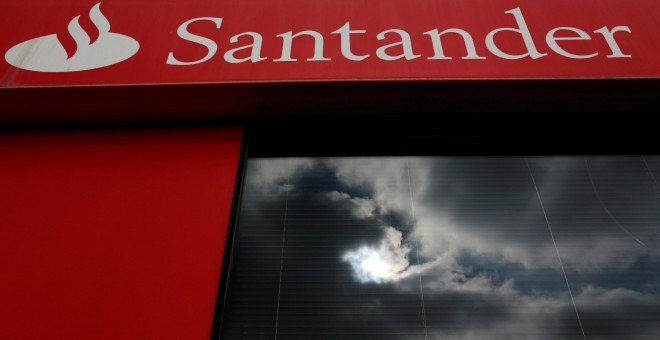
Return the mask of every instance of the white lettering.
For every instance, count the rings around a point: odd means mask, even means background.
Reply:
[[[607,56],[607,58],[630,58],[633,56],[624,54],[623,53],[618,45],[618,44],[614,38],[614,33],[621,31],[631,33],[630,27],[626,26],[617,26],[610,30],[609,31],[607,27],[603,27],[599,29],[594,31],[594,33],[602,34],[605,39],[611,50],[612,54]]]
[[[387,33],[394,33],[398,35],[402,41],[391,44],[386,45],[378,48],[376,54],[380,59],[389,61],[394,60],[400,59],[405,57],[408,60],[415,59],[421,56],[413,53],[411,39],[409,35],[406,31],[398,29],[391,29],[382,32],[377,35],[377,40],[384,40]],[[386,53],[386,49],[401,45],[403,54],[393,56]]]
[[[247,61],[254,63],[268,59],[261,56],[261,47],[263,42],[263,38],[259,33],[253,32],[245,32],[234,36],[230,38],[230,42],[234,43],[238,42],[239,37],[244,36],[249,36],[253,38],[253,43],[251,44],[229,50],[224,54],[224,58],[227,62],[232,63],[239,63]],[[235,58],[234,53],[246,49],[251,49],[250,57],[240,58]]]
[[[306,35],[311,36],[314,40],[314,55],[312,58],[308,58],[307,61],[327,61],[332,60],[323,56],[323,47],[324,41],[322,35],[315,31],[307,30],[294,34],[290,31],[276,36],[283,38],[282,52],[282,56],[278,59],[274,59],[273,62],[284,62],[297,61],[297,59],[291,57],[292,48],[292,44],[293,38],[298,37],[302,35]]]
[[[598,53],[595,53],[587,55],[583,55],[573,54],[568,52],[557,44],[557,41],[576,40],[591,40],[591,37],[585,32],[576,28],[568,27],[558,27],[548,32],[546,36],[546,41],[548,45],[552,50],[561,55],[569,58],[578,59],[585,59],[594,57],[598,55]],[[577,34],[577,36],[567,37],[556,37],[555,34],[560,31],[569,31]]]
[[[553,28],[545,34],[545,42],[551,52],[543,53],[536,48],[532,35],[520,8],[516,7],[503,13],[513,15],[514,25],[496,28],[486,34],[485,44],[489,52],[496,57],[512,60],[527,58],[534,60],[544,57],[553,52],[563,57],[573,59],[590,59],[607,53],[585,49],[588,46],[593,46],[593,42],[580,45],[576,45],[581,42],[594,40],[594,36],[579,28],[565,26]],[[313,56],[308,55],[312,52],[307,50],[307,61],[330,61],[331,57],[325,57],[324,42],[326,31],[303,30],[296,33],[289,31],[275,36],[282,39],[280,58],[270,55],[263,56],[264,38],[261,33],[247,31],[234,35],[225,44],[224,61],[233,64],[249,62],[256,63],[269,59],[275,62],[294,62],[299,61],[293,55],[294,40],[300,40],[298,49],[313,47]],[[459,55],[462,60],[485,60],[487,56],[479,54],[472,34],[467,30],[452,27],[442,30],[436,27],[421,34],[429,37],[434,51],[424,56],[428,60],[450,60]],[[377,34],[376,38],[384,44],[376,48],[375,54],[380,60],[391,61],[404,59],[411,60],[423,57],[414,51],[411,35],[405,29],[388,29]],[[214,57],[218,51],[218,43],[207,37],[191,33],[188,26],[198,21],[210,21],[220,30],[224,18],[210,17],[199,17],[188,20],[178,27],[177,34],[181,39],[201,46],[206,49],[206,55],[196,60],[182,60],[170,51],[165,62],[169,65],[194,65],[203,63]],[[345,59],[353,61],[362,61],[374,54],[373,50],[365,50],[370,44],[363,46],[357,54],[353,49],[357,48],[356,35],[360,35],[361,42],[368,43],[365,29],[352,29],[350,22],[346,21],[343,25],[328,34],[339,35],[339,46],[332,46],[340,49],[342,55]],[[629,26],[616,26],[611,29],[605,26],[592,32],[602,35],[611,52],[606,58],[631,58],[632,56],[621,51],[616,33],[621,32],[631,33]],[[451,47],[460,45],[460,37],[466,53],[446,53],[447,39],[451,42]],[[338,42],[333,36],[332,43]],[[297,56],[304,51],[296,51]],[[495,43],[497,37],[500,44]],[[510,53],[512,48],[516,53]]]
[[[360,61],[365,59],[371,55],[368,54],[359,56],[352,53],[350,39],[350,34],[355,33],[366,33],[366,30],[350,30],[350,23],[346,21],[346,24],[340,28],[330,33],[333,34],[340,34],[341,48],[342,55],[346,58],[350,60],[356,61]]]
[[[208,51],[205,57],[196,61],[188,62],[180,61],[174,57],[173,51],[169,53],[166,63],[170,65],[191,65],[203,63],[213,57],[217,51],[217,45],[213,40],[197,35],[193,34],[188,31],[188,25],[194,22],[204,20],[213,22],[218,30],[221,26],[223,18],[205,17],[191,19],[181,24],[177,30],[177,34],[183,39],[195,43],[205,46]]]
[[[454,33],[458,34],[463,38],[466,48],[467,56],[461,58],[464,59],[487,59],[484,57],[482,57],[477,54],[473,39],[472,38],[469,33],[461,29],[451,28],[440,32],[436,29],[422,33],[431,37],[435,55],[426,59],[433,60],[442,60],[453,59],[450,57],[445,56],[443,49],[441,40],[441,36],[447,33]]]
[[[505,12],[505,13],[513,15],[518,25],[518,28],[501,28],[491,31],[486,37],[486,45],[491,52],[497,56],[506,59],[520,59],[529,56],[533,59],[537,59],[548,55],[545,53],[539,53],[535,46],[529,30],[522,14],[520,8],[516,8]],[[500,50],[496,45],[494,41],[495,34],[503,31],[509,31],[519,33],[522,37],[528,52],[523,54],[515,55],[508,54]]]

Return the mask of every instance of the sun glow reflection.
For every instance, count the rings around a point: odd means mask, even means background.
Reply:
[[[378,250],[367,247],[362,247],[357,250],[348,253],[344,256],[344,260],[350,263],[354,271],[355,276],[359,281],[364,283],[371,282],[379,283],[383,282],[390,281],[396,276],[396,272],[394,272],[392,265],[387,262],[383,258],[378,252]]]
[[[402,236],[401,232],[391,227],[385,228],[385,236],[378,248],[366,246],[344,253],[343,260],[350,264],[358,281],[365,283],[369,282],[380,283],[397,281],[402,278],[404,273],[409,267],[408,255],[410,248],[402,245]]]
[[[372,274],[373,276],[386,278],[390,274],[391,266],[386,263],[376,252],[372,252],[366,259],[362,261],[360,265],[361,265],[362,269]]]

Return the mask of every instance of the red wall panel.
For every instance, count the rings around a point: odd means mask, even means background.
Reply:
[[[219,129],[172,129],[2,133],[0,137],[0,302],[0,339],[209,339],[242,135],[241,129]]]

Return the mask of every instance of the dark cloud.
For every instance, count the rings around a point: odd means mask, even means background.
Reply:
[[[591,337],[599,339],[656,339],[660,334],[660,328],[657,324],[658,316],[660,312],[660,302],[657,294],[649,294],[621,288],[605,289],[587,286],[577,298],[576,303],[579,309],[582,322],[586,333]]]

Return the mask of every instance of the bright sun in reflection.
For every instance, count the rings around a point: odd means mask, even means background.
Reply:
[[[364,246],[354,251],[348,252],[343,259],[350,263],[356,277],[359,281],[364,283],[371,282],[380,283],[392,280],[396,274],[393,270],[393,267],[379,254],[378,250]]]
[[[372,250],[368,250],[366,256],[361,262],[360,265],[363,271],[364,271],[374,278],[386,279],[394,274],[390,271],[392,270],[391,265],[385,262],[379,254]]]
[[[363,269],[368,272],[377,277],[386,277],[391,269],[390,265],[383,261],[383,260],[378,254],[374,252],[369,257],[362,261],[361,265]]]
[[[410,249],[402,245],[402,237],[401,232],[391,227],[385,228],[385,237],[383,238],[379,247],[375,247],[363,246],[359,248],[348,252],[344,254],[343,259],[351,265],[357,280],[363,283],[373,282],[380,283],[397,281],[402,278],[402,274],[409,266],[408,255]]]

